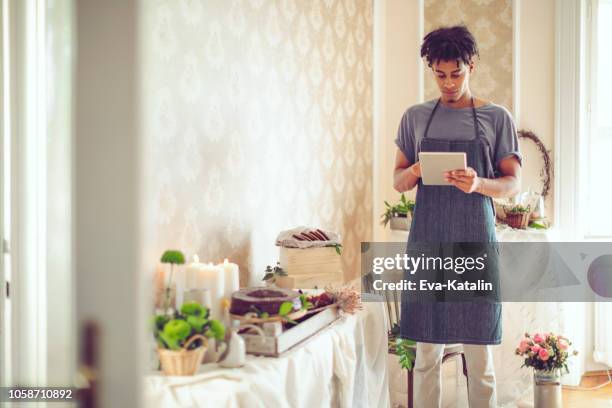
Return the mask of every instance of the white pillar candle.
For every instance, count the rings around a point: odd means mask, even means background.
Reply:
[[[185,284],[184,286],[185,290],[197,289],[197,287],[199,284],[199,271],[206,265],[200,262],[197,254],[193,256],[193,262],[187,265],[185,269]]]
[[[224,272],[225,284],[225,290],[224,297],[227,299],[231,299],[231,294],[239,289],[239,268],[237,264],[229,262],[226,258],[223,263],[216,265],[222,268]]]
[[[199,288],[206,288],[210,290],[211,305],[209,305],[211,313],[211,317],[215,319],[222,319],[221,307],[221,303],[224,293],[224,273],[222,269],[210,263],[208,263],[199,270]]]
[[[222,318],[221,307],[221,301],[224,295],[224,271],[219,267],[214,266],[212,263],[205,264],[199,262],[197,255],[194,255],[194,262],[188,265],[186,269],[187,279],[189,283],[186,285],[187,289],[208,289],[210,294],[210,304],[203,305],[209,307],[211,317],[217,319]]]
[[[202,305],[207,306],[211,304],[210,289],[191,289],[184,292],[183,296],[184,302],[196,302]]]

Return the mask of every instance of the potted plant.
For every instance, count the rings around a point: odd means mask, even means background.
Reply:
[[[505,220],[506,224],[513,228],[520,229],[525,229],[528,225],[531,212],[531,208],[529,205],[525,206],[521,205],[513,205],[515,206],[506,207],[504,208],[505,212]]]
[[[194,375],[201,362],[207,347],[208,339],[223,340],[225,335],[225,328],[219,320],[209,319],[209,309],[196,302],[187,302],[182,305],[180,310],[171,315],[161,314],[154,316],[153,323],[153,333],[158,347],[157,349],[162,371],[167,375]]]
[[[406,199],[405,195],[402,193],[398,204],[394,205],[390,205],[387,201],[383,201],[386,207],[382,216],[381,225],[386,226],[390,221],[391,225],[391,229],[405,230],[409,230],[411,220],[416,201]]]
[[[561,407],[562,402],[561,393],[561,375],[569,372],[567,361],[570,356],[578,354],[576,350],[570,353],[569,349],[572,343],[564,336],[551,333],[536,333],[532,336],[527,332],[516,349],[516,354],[524,358],[523,367],[534,367],[534,391],[535,407],[543,406],[544,398],[547,398],[546,407]]]
[[[170,306],[170,298],[172,281],[174,273],[174,269],[175,265],[181,265],[185,263],[185,259],[184,255],[181,251],[177,250],[166,250],[163,254],[161,258],[161,262],[165,264],[170,264],[170,274],[169,274],[165,292],[164,310],[168,313],[168,310]]]
[[[272,267],[268,264],[265,270],[265,274],[262,280],[266,282],[268,284],[272,284],[276,283],[276,279],[280,277],[284,277],[288,276],[287,272],[280,267],[280,262],[277,262],[276,266]]]

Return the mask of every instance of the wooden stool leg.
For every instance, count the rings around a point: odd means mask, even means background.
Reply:
[[[407,375],[408,381],[407,379],[408,385],[408,408],[414,408],[413,405],[413,380],[414,382],[413,370],[408,370],[408,377]]]

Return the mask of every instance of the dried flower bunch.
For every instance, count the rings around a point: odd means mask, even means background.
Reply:
[[[360,293],[352,288],[344,286],[334,288],[336,287],[326,287],[325,290],[332,295],[334,302],[338,307],[342,313],[351,314],[355,314],[358,310],[362,310],[363,308],[361,301],[361,297]]]

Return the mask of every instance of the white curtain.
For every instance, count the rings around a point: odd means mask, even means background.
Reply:
[[[594,328],[595,332],[594,345],[594,360],[599,363],[612,367],[612,321],[609,316],[612,316],[612,303],[606,302],[599,302],[594,304]]]

